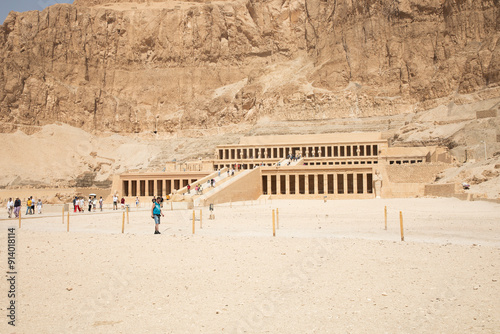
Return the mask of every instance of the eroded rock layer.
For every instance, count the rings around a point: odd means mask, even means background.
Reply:
[[[203,2],[165,1],[76,0],[73,5],[54,5],[41,12],[11,13],[0,28],[0,131],[10,132],[22,125],[43,125],[59,121],[90,131],[110,131],[123,133],[168,132],[191,128],[206,129],[234,124],[253,123],[264,116],[274,120],[295,120],[394,115],[428,109],[453,101],[457,104],[500,96],[500,5],[498,0],[315,0],[256,1],[248,0]]]

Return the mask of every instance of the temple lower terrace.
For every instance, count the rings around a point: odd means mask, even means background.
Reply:
[[[264,196],[272,196],[276,198],[310,198],[339,199],[343,198],[362,199],[380,197],[412,197],[426,194],[426,184],[432,181],[436,174],[452,162],[447,148],[434,146],[430,147],[390,147],[388,140],[383,133],[337,133],[332,134],[241,137],[239,144],[216,146],[213,159],[193,161],[167,163],[163,172],[153,173],[125,173],[119,176],[119,184],[114,183],[114,192],[125,197],[133,197],[170,196],[174,202],[192,202],[196,205],[243,200],[252,200]],[[194,188],[200,184],[203,189],[195,194]],[[213,178],[215,182],[214,188],[210,183]]]

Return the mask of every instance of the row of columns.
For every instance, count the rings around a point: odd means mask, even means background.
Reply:
[[[353,144],[351,145],[332,145],[324,146],[272,147],[250,148],[219,148],[218,159],[227,160],[250,159],[264,159],[269,158],[271,159],[284,158],[291,154],[292,155],[300,154],[304,157],[341,157],[364,156],[378,156],[378,144]]]
[[[339,177],[342,182],[342,194],[352,193],[355,194],[369,194],[373,193],[373,178],[371,172],[356,173],[348,172],[342,172],[344,173],[324,174],[284,174],[285,186],[285,191],[283,194],[282,190],[281,181],[283,174],[264,175],[267,179],[267,194],[280,194],[287,195],[300,193],[300,176],[304,176],[304,194],[339,194]],[[313,175],[314,191],[310,193],[309,184],[310,175]],[[352,175],[352,192],[348,192],[349,186],[348,175]],[[358,176],[361,175],[362,189],[361,193],[358,190]],[[275,176],[276,183],[274,189],[276,189],[275,193],[272,192],[273,186],[272,176]],[[329,177],[331,175],[333,191],[330,192],[329,184]],[[322,175],[322,191],[319,191],[319,183],[320,175]],[[294,179],[294,189],[292,191],[290,186],[292,176]]]
[[[122,194],[125,196],[130,196],[134,197],[139,196],[160,196],[164,197],[168,194],[175,190],[181,189],[188,184],[196,182],[197,179],[154,179],[152,180],[148,179],[144,180],[138,179],[136,180],[122,180]],[[142,184],[144,181],[144,192],[141,192]],[[135,190],[132,186],[133,182],[135,182]],[[150,182],[151,182],[153,186],[150,190]],[[161,186],[159,187],[159,182],[161,182]]]

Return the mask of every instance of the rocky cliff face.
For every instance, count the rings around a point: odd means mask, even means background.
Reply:
[[[22,125],[43,125],[59,121],[90,131],[109,131],[122,133],[174,132],[180,129],[208,129],[233,124],[252,123],[263,117],[278,120],[291,120],[394,115],[428,109],[452,101],[457,104],[500,96],[500,0],[309,0],[261,1],[247,0],[207,2],[91,0],[76,0],[73,5],[55,5],[44,10],[9,15],[0,29],[0,131],[9,132]]]

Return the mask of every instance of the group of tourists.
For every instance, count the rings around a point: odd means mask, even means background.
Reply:
[[[103,202],[102,195],[98,201],[96,196],[89,196],[88,200],[86,201],[84,197],[81,197],[75,196],[73,200],[74,213],[75,212],[85,212],[86,204],[88,208],[88,212],[96,212],[97,210],[97,206],[99,206],[100,211],[103,211]]]
[[[43,202],[39,198],[37,202],[31,195],[26,202],[26,211],[25,215],[31,215],[35,214],[35,206],[36,206],[38,214],[42,214]],[[10,197],[7,203],[7,208],[8,218],[12,218],[13,214],[17,219],[20,213],[21,207],[21,201],[18,197],[14,200]]]

